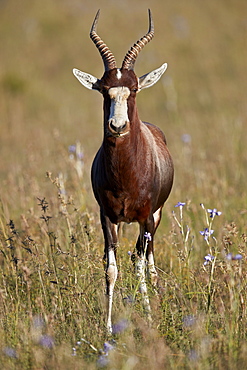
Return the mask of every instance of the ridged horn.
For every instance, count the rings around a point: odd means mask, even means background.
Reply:
[[[108,71],[112,69],[117,68],[116,61],[114,56],[110,50],[104,42],[98,35],[96,32],[96,27],[97,25],[100,12],[100,8],[96,15],[90,31],[90,37],[95,44],[100,53],[101,56],[104,64],[105,70],[106,71]]]
[[[148,9],[149,19],[149,28],[148,33],[138,40],[129,50],[125,56],[125,57],[122,64],[122,69],[134,70],[134,65],[138,55],[147,43],[151,41],[154,36],[154,26],[151,11],[152,10]]]

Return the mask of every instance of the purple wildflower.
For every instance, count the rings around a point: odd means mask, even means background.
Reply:
[[[70,145],[68,149],[70,153],[75,153],[76,151],[76,145]]]
[[[117,334],[122,332],[126,330],[127,329],[129,324],[128,325],[128,320],[124,319],[120,320],[117,324],[113,325],[113,326],[112,330],[113,334]]]
[[[109,360],[106,355],[102,354],[103,355],[100,355],[97,361],[97,363],[98,367],[103,368],[104,368],[109,364]]]
[[[81,149],[81,145],[79,144],[75,144],[77,145],[70,145],[68,148],[69,152],[72,153],[72,158],[74,158],[74,157],[73,153],[74,154],[76,155],[77,159],[82,161],[83,157],[84,159],[84,154],[82,150]]]
[[[241,254],[238,254],[234,255],[231,253],[230,253],[226,255],[226,259],[229,260],[241,260],[243,258]]]
[[[101,353],[97,361],[98,368],[99,367],[105,367],[109,364],[109,360],[108,356],[109,352],[115,349],[115,346],[108,341],[104,343],[103,350],[100,350]],[[114,343],[114,341],[110,341],[113,343]]]
[[[18,358],[18,354],[17,356],[16,350],[10,347],[7,347],[3,348],[3,353],[7,356],[12,358],[16,358],[14,359]]]
[[[208,213],[210,213],[210,218],[214,218],[215,216],[219,216],[223,213],[219,211],[218,212],[216,208],[213,209],[207,209]]]
[[[43,347],[50,349],[52,349],[54,346],[54,341],[52,337],[48,335],[42,335],[39,340],[39,344]]]
[[[144,233],[144,238],[145,238],[149,241],[153,240],[152,239],[151,233],[147,232]]]
[[[187,203],[184,202],[179,202],[173,207],[182,207]]]
[[[235,260],[241,260],[243,258],[241,254],[236,254],[235,257],[234,255],[232,259]]]
[[[115,346],[109,342],[108,341],[104,343],[103,348],[104,353],[107,354],[112,350],[115,349]]]
[[[200,233],[203,237],[204,235],[204,240],[205,240],[207,241],[211,234],[212,235],[214,231],[215,230],[210,230],[207,228],[205,228],[204,231],[200,231]]]
[[[210,254],[209,254],[204,257],[205,263],[204,261],[204,265],[205,267],[208,263],[213,261],[215,257]]]

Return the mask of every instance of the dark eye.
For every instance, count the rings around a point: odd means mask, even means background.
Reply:
[[[138,92],[138,89],[134,87],[134,88],[131,89],[131,92],[136,93]]]

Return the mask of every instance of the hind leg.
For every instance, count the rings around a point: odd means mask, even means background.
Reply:
[[[142,296],[142,300],[144,309],[146,314],[149,321],[151,321],[151,309],[147,290],[146,277],[146,261],[147,243],[145,243],[145,238],[144,236],[146,228],[142,225],[140,225],[140,232],[136,246],[137,254],[137,256],[135,260],[135,268],[136,276],[138,280],[139,284],[139,290]]]

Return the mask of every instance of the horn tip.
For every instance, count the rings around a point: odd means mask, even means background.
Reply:
[[[150,31],[154,32],[154,26],[152,14],[150,7],[148,10],[149,20],[149,33]]]
[[[98,9],[98,10],[95,17],[90,31],[90,36],[91,34],[91,33],[95,31],[99,17],[100,13],[100,9]]]

